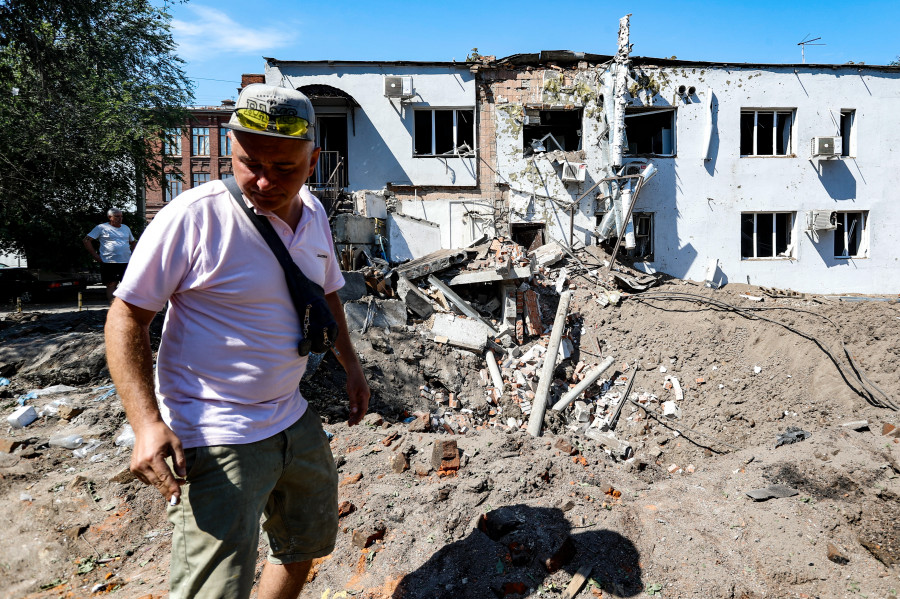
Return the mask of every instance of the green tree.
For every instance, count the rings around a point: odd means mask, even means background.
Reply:
[[[139,199],[146,180],[159,181],[162,167],[156,150],[165,129],[181,125],[186,115],[184,108],[192,100],[192,88],[182,69],[169,28],[171,18],[164,7],[154,7],[149,0],[0,0],[0,250],[24,252],[31,267],[69,268],[83,262],[87,255],[81,248],[81,240],[93,225],[104,221],[107,208],[142,204]],[[142,228],[141,219],[132,217],[129,224]]]

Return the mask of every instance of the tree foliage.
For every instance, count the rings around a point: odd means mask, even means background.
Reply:
[[[191,101],[191,86],[182,69],[169,28],[170,14],[146,0],[0,0],[0,250],[24,251],[31,266],[50,266],[57,269],[72,266],[88,255],[80,250],[80,241],[93,225],[105,221],[104,212],[111,207],[126,208],[137,200],[146,180],[160,180],[161,163],[154,155],[164,129],[180,125],[185,117],[184,107]]]

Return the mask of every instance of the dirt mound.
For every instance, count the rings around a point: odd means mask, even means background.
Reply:
[[[353,334],[373,390],[371,414],[360,427],[347,428],[343,372],[330,355],[300,388],[325,420],[340,473],[341,529],[334,554],[317,562],[305,595],[325,598],[558,597],[573,579],[585,581],[577,597],[892,597],[900,588],[900,545],[895,524],[900,516],[900,440],[890,427],[898,425],[898,413],[880,406],[894,401],[900,345],[900,309],[891,301],[846,302],[820,296],[773,297],[749,286],[731,285],[718,291],[681,281],[667,281],[642,293],[624,294],[614,306],[592,276],[592,256],[582,256],[588,270],[567,264],[575,286],[566,329],[573,353],[554,367],[551,405],[595,365],[612,355],[615,364],[579,397],[587,410],[579,421],[575,406],[546,415],[543,437],[525,434],[537,361],[522,361],[533,347],[545,345],[558,300],[552,270],[531,281],[541,307],[543,334],[496,350],[504,386],[495,395],[483,354],[434,341],[429,320]],[[0,554],[0,597],[86,597],[112,589],[124,596],[166,596],[170,535],[162,499],[127,474],[129,451],[113,444],[125,424],[121,405],[105,386],[100,315],[9,315],[0,325],[0,364],[11,385],[1,388],[4,415],[31,389],[66,383],[77,390],[25,400],[44,415],[25,429],[8,429],[0,442],[0,526],[6,532]],[[72,434],[104,443],[82,458],[48,440]],[[634,453],[628,460],[587,434],[592,430],[612,435]],[[755,502],[746,492],[784,485],[795,495]],[[804,440],[775,447],[789,426],[810,433]],[[614,428],[608,425],[630,382],[632,386]]]

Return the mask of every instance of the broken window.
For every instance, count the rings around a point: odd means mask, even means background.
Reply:
[[[741,213],[741,259],[764,258],[793,258],[793,230],[795,213],[789,212],[762,212],[760,213]]]
[[[634,260],[650,261],[654,261],[653,252],[653,213],[633,213],[633,218],[636,247],[628,253]]]
[[[855,120],[856,110],[841,110],[840,117],[840,134],[842,141],[842,156],[850,157],[855,155]]]
[[[535,224],[531,223],[510,223],[510,235],[513,241],[524,247],[529,251],[536,249],[544,245],[544,237],[545,225],[542,223]]]
[[[660,155],[675,155],[675,110],[667,109],[626,108],[625,120],[626,154],[631,155],[647,154]]]
[[[474,156],[475,140],[475,122],[474,109],[415,109],[414,114],[414,156]]]
[[[526,156],[537,152],[556,151],[576,151],[581,149],[582,109],[565,109],[543,110],[526,108],[523,130],[523,149]]]
[[[837,228],[834,233],[834,257],[839,258],[858,258],[867,256],[867,212],[836,212],[836,218]]]
[[[753,110],[742,110],[740,121],[740,150],[741,156],[786,156],[793,154],[792,135],[794,117],[793,111]]]
[[[653,213],[645,212],[632,212],[635,240],[635,248],[628,250],[624,247],[624,240],[618,252],[636,261],[654,262],[654,251],[653,238],[654,234]],[[601,242],[601,245],[611,250],[616,242],[617,237],[614,233],[611,237]],[[606,211],[596,211],[596,221],[598,228],[606,213]]]

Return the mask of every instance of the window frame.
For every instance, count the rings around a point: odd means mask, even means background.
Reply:
[[[172,158],[181,157],[183,153],[183,149],[182,130],[179,128],[171,128],[164,131],[162,142],[162,152],[163,156]],[[177,153],[170,152],[172,145],[176,146]],[[170,135],[174,141],[172,144],[168,140]]]
[[[219,131],[219,156],[223,157],[232,156],[232,141],[228,134],[229,129],[220,126]]]
[[[183,188],[184,182],[180,174],[175,172],[167,172],[165,175],[165,184],[163,198],[164,203],[170,202],[172,200],[183,192]],[[177,188],[177,193],[173,193],[173,186]]]
[[[476,156],[477,140],[476,111],[475,107],[454,107],[422,107],[413,109],[412,158],[453,158],[472,157]],[[437,111],[452,111],[452,117],[453,121],[452,130],[454,149],[454,154],[436,154],[436,136],[435,125]],[[416,141],[417,135],[416,114],[426,112],[431,112],[431,153],[416,153]],[[459,148],[459,112],[468,112],[472,119],[472,144],[471,152],[462,154],[455,151]]]
[[[835,247],[833,252],[834,258],[840,260],[861,259],[868,258],[869,254],[869,230],[868,226],[869,218],[869,211],[865,210],[859,210],[855,211],[836,211],[836,217],[838,220],[838,227],[834,232],[834,243],[836,247],[838,240],[838,234],[842,235],[842,242],[844,254],[838,255]],[[857,233],[857,253],[850,255],[847,251],[849,239],[847,229],[848,215],[860,215],[860,221],[862,225]]]
[[[796,108],[741,108],[739,122],[739,157],[744,158],[779,158],[796,157],[796,143],[795,139],[796,127]],[[773,114],[772,133],[772,154],[759,154],[759,113],[769,113]],[[782,154],[777,153],[778,139],[778,120],[779,114],[790,113],[791,117],[791,127],[786,152]],[[752,154],[743,154],[743,126],[741,122],[745,114],[754,114],[753,127]]]
[[[845,158],[852,158],[856,157],[856,134],[857,130],[856,121],[857,113],[856,109],[851,109],[840,109],[839,114],[839,130],[842,141],[842,151],[841,156]],[[845,116],[849,121],[849,131],[845,130]]]
[[[192,156],[205,157],[210,157],[210,127],[192,127],[191,132],[191,142]],[[201,152],[204,148],[206,153]],[[200,146],[202,140],[202,149]]]
[[[623,155],[627,157],[649,156],[662,157],[677,157],[677,115],[678,111],[677,107],[660,108],[637,110],[632,109],[630,113],[626,110],[625,119]],[[670,112],[671,134],[671,153],[639,152],[631,153],[628,147],[627,125],[628,119],[633,119],[651,115],[657,115]]]
[[[741,261],[772,260],[796,260],[796,245],[797,211],[749,211],[740,213],[741,221],[740,225]],[[759,215],[772,216],[771,242],[772,256],[758,256],[758,226]],[[788,229],[789,235],[786,249],[787,255],[778,255],[778,215],[790,215],[790,221]],[[748,215],[753,215],[753,227],[752,246],[754,255],[750,256],[744,254],[743,235],[743,218]]]
[[[206,183],[210,182],[210,173],[198,172],[193,172],[191,178],[191,188],[195,188]],[[205,177],[205,180],[199,180],[204,177]]]

